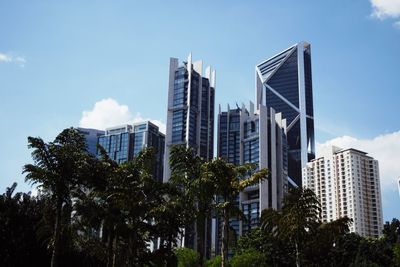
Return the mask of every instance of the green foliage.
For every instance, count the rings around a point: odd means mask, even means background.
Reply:
[[[394,244],[392,249],[393,251],[393,262],[394,266],[395,266],[399,267],[400,265],[400,244]]]
[[[222,255],[206,262],[205,266],[292,266],[296,264],[304,266],[400,266],[400,222],[396,219],[386,223],[383,230],[384,237],[377,239],[364,238],[356,234],[348,233],[350,220],[345,218],[324,224],[319,221],[320,208],[314,194],[310,190],[294,189],[284,200],[284,206],[280,211],[264,210],[261,219],[261,228],[252,230],[237,241],[229,230],[229,218],[242,216],[241,211],[234,205],[238,194],[246,187],[266,178],[268,174],[267,170],[255,171],[255,165],[249,164],[237,166],[228,163],[221,159],[205,162],[191,150],[182,146],[172,147],[171,161],[172,177],[169,183],[158,183],[151,175],[155,156],[151,149],[144,150],[133,161],[121,164],[112,161],[100,146],[100,158],[91,157],[85,149],[84,139],[77,130],[70,128],[60,133],[53,142],[46,143],[41,138],[28,137],[28,144],[32,151],[33,163],[24,165],[26,180],[39,186],[39,195],[34,197],[24,193],[15,193],[16,183],[0,196],[0,266],[85,266],[113,267],[121,266],[200,266],[204,261],[205,233],[210,233],[206,222],[214,209],[223,218]],[[194,225],[198,228],[197,247],[201,254],[189,249],[173,249],[184,228],[189,229]],[[156,239],[160,239],[160,248],[151,252],[148,244]],[[228,246],[235,247],[235,255],[229,263],[227,258]]]
[[[264,210],[261,217],[262,229],[267,232],[271,232],[277,239],[285,240],[294,245],[294,253],[296,260],[296,265],[299,266],[303,256],[305,247],[304,245],[309,237],[316,233],[319,225],[320,204],[315,195],[310,189],[294,188],[290,192],[283,200],[283,206],[281,211],[277,211],[272,209]]]
[[[391,244],[400,243],[400,222],[398,219],[394,218],[393,218],[391,222],[386,222],[384,225],[383,233],[385,237],[386,240]]]
[[[43,219],[45,208],[45,200],[32,197],[28,194],[14,192],[17,185],[15,182],[11,187],[7,188],[5,193],[0,196],[0,266],[48,266],[50,262],[50,256],[46,248],[45,242],[50,238],[51,233],[49,232]]]
[[[351,266],[390,266],[392,262],[393,255],[390,246],[386,243],[384,239],[364,238],[360,240],[356,257]]]
[[[33,164],[27,164],[23,167],[23,171],[26,175],[26,181],[36,184],[49,198],[51,203],[54,208],[54,222],[53,235],[51,244],[52,248],[52,252],[51,267],[57,266],[61,262],[59,258],[63,250],[64,233],[68,231],[67,226],[71,213],[71,195],[73,190],[78,187],[79,182],[87,171],[89,167],[88,160],[90,158],[86,148],[84,138],[78,130],[73,128],[63,130],[52,142],[46,143],[40,138],[28,137],[28,147],[32,149]]]
[[[206,232],[211,233],[211,229],[207,229],[208,225],[205,223],[211,215],[214,192],[214,186],[210,180],[201,175],[204,160],[197,156],[192,148],[188,148],[182,145],[171,146],[169,161],[171,170],[171,176],[170,181],[171,185],[177,188],[179,193],[175,200],[177,205],[182,208],[180,214],[186,229],[185,233],[186,239],[190,239],[190,236],[194,236],[194,231],[198,232],[196,243],[197,251],[199,254],[199,263],[202,263],[204,258],[204,249],[207,245],[205,237]],[[190,246],[194,246],[194,244],[184,244]]]
[[[216,208],[222,216],[223,220],[222,229],[221,256],[222,259],[221,264],[222,267],[226,266],[229,247],[228,241],[229,229],[229,217],[244,218],[242,211],[234,204],[239,193],[247,187],[257,183],[268,177],[268,169],[263,169],[256,171],[257,166],[253,164],[246,164],[235,166],[234,164],[228,163],[223,159],[218,158],[204,164],[202,169],[203,171],[202,176],[211,182],[215,186],[214,190],[214,194],[220,198],[214,202],[216,202]]]
[[[196,266],[199,260],[199,254],[194,250],[187,248],[180,248],[175,250],[175,253],[177,257],[178,263],[177,267],[191,267]]]
[[[295,260],[292,254],[293,248],[290,243],[285,240],[282,240],[276,237],[272,234],[264,231],[260,228],[257,228],[252,230],[245,235],[241,236],[238,241],[236,248],[235,253],[240,254],[245,252],[249,250],[253,250],[261,252],[265,257],[265,261],[268,266],[292,266],[292,264]]]
[[[230,261],[230,266],[233,267],[263,267],[267,266],[266,264],[266,260],[265,255],[258,251],[254,250],[246,250],[239,254],[236,254]]]
[[[222,262],[221,256],[217,256],[207,261],[206,262],[205,267],[221,267],[221,260]],[[229,267],[229,265],[225,265],[227,266]]]

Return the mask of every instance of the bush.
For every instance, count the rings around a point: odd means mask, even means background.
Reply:
[[[221,256],[217,256],[211,259],[206,262],[205,267],[220,267],[221,265]],[[228,264],[227,266],[229,266]]]
[[[264,254],[254,250],[247,250],[240,254],[237,254],[231,259],[230,264],[231,267],[261,267],[266,266],[265,261],[266,263],[266,259],[264,255]]]
[[[199,255],[196,251],[188,248],[180,248],[176,250],[175,253],[177,257],[178,265],[176,266],[181,267],[190,267],[197,266],[200,257]]]

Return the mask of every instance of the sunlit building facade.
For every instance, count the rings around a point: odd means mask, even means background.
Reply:
[[[317,196],[321,204],[322,210],[321,217],[324,222],[329,222],[345,216],[350,217],[353,221],[350,227],[351,231],[367,237],[378,237],[382,234],[383,222],[380,182],[378,161],[371,157],[365,152],[351,148],[349,149],[343,149],[332,146],[324,150],[319,158],[312,160],[303,170],[304,180],[304,187],[312,189]]]

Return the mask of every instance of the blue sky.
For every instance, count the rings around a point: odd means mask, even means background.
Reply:
[[[317,141],[320,145],[331,143],[364,149],[380,161],[384,218],[400,217],[400,198],[395,183],[396,177],[400,177],[400,104],[400,0],[310,1],[92,1],[66,1],[59,3],[48,1],[0,1],[0,148],[0,193],[15,180],[19,183],[19,190],[30,190],[21,173],[22,165],[31,161],[26,136],[39,136],[50,142],[63,128],[71,126],[104,126],[143,119],[157,120],[161,125],[166,122],[168,71],[169,57],[178,57],[182,62],[191,51],[195,60],[202,59],[205,65],[210,65],[217,70],[216,104],[239,103],[254,100],[254,67],[258,63],[299,41],[308,41],[312,47],[312,57],[315,121]]]

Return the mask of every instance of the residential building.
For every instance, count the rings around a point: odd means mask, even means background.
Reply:
[[[95,156],[97,153],[97,145],[98,139],[102,134],[103,136],[105,132],[101,130],[86,128],[80,128],[79,126],[78,131],[80,132],[84,135],[87,148],[88,152],[93,155]]]
[[[311,66],[311,51],[310,44],[305,42],[301,42],[294,45],[257,65],[256,66],[256,99],[257,109],[260,104],[273,108],[278,113],[282,113],[282,115],[287,121],[288,161],[288,169],[289,181],[292,186],[302,186],[302,168],[305,167],[307,162],[315,158],[314,124],[313,113],[312,79]]]
[[[165,146],[165,135],[159,131],[159,127],[148,121],[144,122],[138,123],[131,125],[124,125],[108,128],[105,130],[105,135],[98,137],[98,142],[105,150],[111,159],[119,163],[122,163],[131,160],[139,154],[144,148],[151,147],[155,149],[155,159],[153,175],[156,180],[162,181],[163,173],[164,150]]]
[[[275,113],[274,108],[268,108],[263,105],[258,105],[258,110],[254,111],[254,104],[250,103],[249,110],[244,106],[231,109],[228,104],[227,112],[219,109],[218,122],[218,156],[224,158],[229,162],[235,164],[253,163],[257,165],[257,169],[268,168],[270,173],[268,179],[247,188],[239,195],[237,202],[238,207],[242,210],[248,220],[242,221],[235,219],[230,219],[230,225],[235,231],[237,236],[244,234],[250,230],[259,226],[261,211],[268,208],[281,209],[283,197],[288,192],[288,183],[287,174],[288,168],[287,163],[286,119],[283,119],[281,113]],[[220,218],[216,218],[215,226],[216,230],[215,245],[216,249],[220,247],[220,239],[222,226],[222,222]]]
[[[346,216],[353,220],[350,230],[366,237],[379,237],[382,233],[383,221],[380,182],[378,161],[371,157],[365,152],[351,148],[347,149],[343,149],[333,146],[324,150],[319,158],[313,160],[303,169],[304,183],[304,187],[312,189],[318,197],[322,207],[322,212],[321,217],[324,222],[329,222],[340,218]]]
[[[168,181],[171,175],[169,165],[170,145],[183,144],[194,149],[196,154],[207,160],[211,160],[213,156],[214,116],[215,89],[216,79],[215,70],[212,71],[210,67],[207,67],[203,77],[203,66],[202,61],[192,62],[192,55],[190,54],[187,60],[180,66],[177,58],[170,58],[168,98],[167,122],[165,156],[165,166],[164,181]]]

